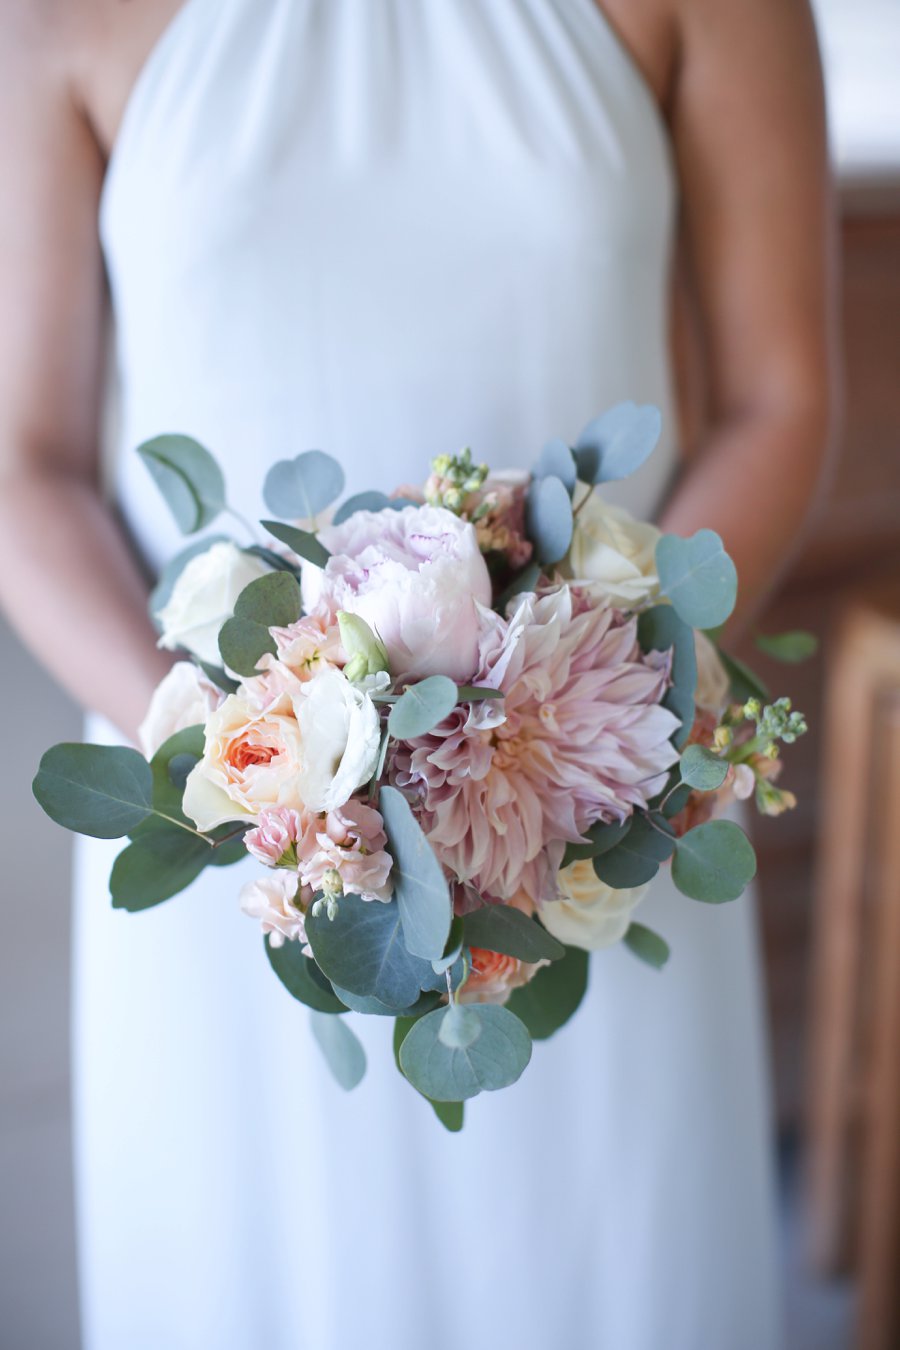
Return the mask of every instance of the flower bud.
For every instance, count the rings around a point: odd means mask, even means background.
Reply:
[[[389,670],[389,666],[386,649],[368,624],[360,616],[340,610],[337,616],[341,638],[348,660],[344,670],[345,677],[352,683],[361,681],[370,675]]]

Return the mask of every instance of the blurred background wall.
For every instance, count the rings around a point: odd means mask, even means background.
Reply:
[[[900,683],[900,29],[900,0],[817,0],[841,209],[842,325],[846,356],[846,410],[836,477],[794,568],[759,623],[762,632],[811,627],[823,640],[823,660],[795,668],[757,666],[808,715],[813,732],[790,753],[786,783],[800,798],[793,815],[757,829],[784,1193],[784,1258],[790,1317],[789,1350],[898,1350],[900,1340],[900,1054]],[[29,791],[42,748],[79,735],[79,716],[0,622],[0,669],[8,717],[6,771],[0,781],[4,868],[0,920],[0,1342],[4,1350],[78,1350],[78,1337],[69,1127],[68,1029],[69,840],[47,826]]]

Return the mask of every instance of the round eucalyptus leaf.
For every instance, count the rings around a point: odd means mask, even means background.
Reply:
[[[523,1023],[506,1008],[495,1005],[472,1005],[470,1011],[479,1019],[481,1030],[477,1039],[463,1049],[446,1046],[439,1036],[446,1010],[439,1009],[416,1021],[403,1040],[398,1053],[402,1071],[416,1089],[433,1101],[461,1102],[483,1091],[494,1091],[510,1085],[520,1077],[531,1057],[531,1039]]]
[[[152,798],[154,809],[183,823],[189,823],[182,809],[182,802],[185,777],[204,753],[204,727],[198,724],[174,733],[155,752],[150,762],[153,783]]]
[[[659,828],[652,824],[645,813],[634,813],[631,828],[623,840],[612,849],[594,858],[594,869],[598,877],[614,889],[630,889],[645,884],[655,876],[660,864],[672,854],[675,842],[663,817],[653,816]]]
[[[534,1039],[545,1039],[551,1036],[571,1018],[581,1003],[587,986],[589,962],[589,952],[569,946],[562,958],[540,968],[528,983],[514,990],[505,1006],[522,1021]]]
[[[731,821],[715,820],[697,826],[677,841],[672,866],[672,878],[678,889],[691,898],[708,903],[723,903],[739,897],[756,874],[756,858],[752,845],[742,830]]]
[[[267,506],[278,518],[311,520],[340,496],[344,489],[344,474],[339,462],[318,449],[302,453],[291,460],[278,461],[268,472],[264,481],[263,496]]]
[[[182,533],[191,533],[210,524],[225,506],[225,484],[221,469],[211,454],[193,438],[182,435],[161,435],[139,445],[137,452],[145,463]]]
[[[464,922],[462,916],[454,916],[451,922],[450,931],[447,939],[442,957],[432,961],[432,967],[436,975],[442,975],[458,961],[462,953],[464,938]]]
[[[464,1102],[437,1102],[431,1101],[431,1105],[438,1119],[449,1132],[455,1133],[462,1130],[464,1122]]]
[[[725,622],[733,610],[737,594],[737,573],[733,562],[726,552],[719,536],[713,530],[703,529],[686,539],[672,534],[663,535],[657,542],[655,557],[661,588],[671,601],[681,618],[693,628],[714,628]]]
[[[637,405],[632,402],[623,402],[611,408],[590,422],[583,430],[576,444],[575,451],[579,477],[584,483],[595,484],[622,479],[634,473],[649,457],[657,446],[661,432],[662,423],[660,411],[652,405]]]
[[[131,912],[138,912],[163,902],[187,888],[211,860],[214,851],[204,840],[179,827],[160,822],[157,828],[133,841],[117,856],[111,872],[109,884],[113,907]]]
[[[722,786],[728,774],[730,766],[729,761],[714,753],[706,747],[698,744],[691,744],[686,747],[680,761],[680,774],[684,783],[699,791],[714,791]]]
[[[392,706],[388,720],[388,732],[398,740],[410,740],[425,735],[446,718],[455,707],[459,698],[456,683],[446,676],[434,675],[408,686]]]
[[[536,558],[541,564],[550,565],[560,561],[567,553],[571,543],[573,531],[573,515],[571,502],[567,488],[560,478],[553,474],[533,481],[528,493],[526,508],[526,531],[534,546]]]
[[[624,938],[625,944],[634,955],[654,969],[661,970],[669,960],[670,949],[666,941],[651,929],[639,923],[631,922]]]
[[[453,916],[449,887],[444,872],[404,796],[395,788],[386,786],[381,789],[378,802],[393,862],[391,876],[406,950],[413,956],[428,962],[439,962],[444,955]]]
[[[130,834],[152,811],[153,778],[150,765],[138,751],[130,748],[63,743],[53,747],[43,755],[33,786],[34,796],[49,817],[67,829],[98,838],[115,838]]]
[[[342,1014],[348,1009],[324,979],[318,979],[314,961],[303,953],[301,942],[289,939],[279,946],[273,946],[268,936],[264,941],[267,958],[273,970],[286,989],[295,999],[323,1014]]]
[[[364,1077],[366,1069],[366,1056],[362,1045],[348,1024],[346,1019],[326,1016],[311,1009],[310,1016],[313,1034],[333,1075],[339,1086],[348,1091],[356,1087]]]
[[[283,571],[273,571],[251,581],[240,593],[235,603],[234,616],[267,627],[284,627],[299,620],[301,612],[301,592],[295,576]]]
[[[694,698],[697,678],[696,648],[694,631],[678,614],[671,604],[659,604],[641,613],[638,620],[638,641],[644,652],[672,650],[671,680],[672,684],[663,701],[664,705],[681,720],[681,726],[671,739],[678,750],[684,745],[691,732],[695,711]]]
[[[360,511],[379,512],[396,506],[395,501],[382,492],[376,491],[366,491],[351,496],[337,509],[332,520],[332,524],[337,525],[342,523],[356,513]]]
[[[572,449],[559,438],[548,441],[543,447],[534,470],[534,477],[541,478],[551,475],[558,477],[564,484],[570,496],[574,490],[576,479],[576,463]]]
[[[324,913],[307,915],[306,932],[314,955],[321,969],[334,985],[359,995],[374,997],[391,1008],[405,1009],[415,1004],[422,989],[427,989],[436,979],[430,963],[411,954],[405,945],[397,900],[385,904],[377,901],[364,901],[354,895],[344,895],[339,902],[336,917],[330,921]]]
[[[225,666],[242,676],[251,677],[257,673],[258,663],[264,653],[275,654],[277,648],[267,626],[245,619],[234,617],[226,620],[219,632],[218,639],[219,650]]]
[[[535,963],[543,959],[554,960],[561,958],[565,952],[564,946],[537,921],[515,907],[497,904],[487,904],[465,916],[464,923],[466,945],[511,956],[528,963]]]
[[[623,822],[597,822],[585,832],[586,843],[582,844],[567,843],[561,866],[565,867],[576,861],[593,858],[615,847],[625,836],[631,827],[632,817],[628,816]]]
[[[335,993],[350,1010],[361,1014],[396,1017],[416,1017],[432,1010],[440,1004],[440,996],[435,992],[423,993],[415,1003],[407,1008],[398,1008],[390,1006],[370,996],[361,996],[334,985]]]
[[[466,1005],[451,1003],[444,1011],[438,1034],[441,1042],[444,1046],[453,1049],[465,1049],[472,1045],[481,1035],[482,1023],[475,1009]]]
[[[260,522],[276,539],[285,544],[299,557],[324,569],[331,555],[314,534],[290,525],[284,524],[278,521],[264,520]]]

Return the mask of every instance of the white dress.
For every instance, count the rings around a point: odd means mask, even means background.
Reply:
[[[83,840],[78,853],[75,998],[75,1120],[85,1350],[498,1350],[539,1350],[771,1350],[779,1343],[768,1090],[753,904],[707,907],[683,898],[662,876],[638,916],[669,938],[674,957],[659,975],[619,947],[593,957],[590,990],[575,1020],[544,1044],[515,1088],[470,1102],[463,1134],[449,1135],[394,1068],[390,1019],[353,1017],[370,1057],[367,1079],[349,1096],[334,1084],[309,1034],[307,1015],[271,974],[254,924],[237,910],[236,893],[254,864],[208,873],[185,894],[137,917],[111,911],[105,879],[117,846]],[[423,479],[431,455],[468,445],[497,467],[529,463],[547,437],[572,438],[592,415],[626,397],[662,406],[668,437],[651,462],[614,495],[645,514],[658,508],[675,463],[666,309],[675,183],[666,131],[643,79],[593,0],[188,0],[153,50],[132,94],[105,185],[101,224],[115,307],[122,413],[115,463],[115,497],[141,552],[154,564],[184,545],[132,447],[169,429],[194,434],[221,458],[235,506],[259,516],[262,473],[273,459],[318,446],[342,459],[352,491]],[[114,735],[95,718],[89,738]]]

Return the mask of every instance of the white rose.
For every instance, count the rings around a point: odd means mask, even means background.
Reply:
[[[698,712],[706,712],[718,718],[724,710],[728,702],[730,681],[715,646],[701,630],[695,630],[695,647],[697,667],[697,680],[695,692],[695,704]]]
[[[647,893],[649,886],[616,890],[596,876],[591,859],[577,861],[559,872],[558,879],[562,899],[546,902],[540,909],[541,920],[550,933],[563,943],[590,951],[614,945],[624,937],[631,921],[631,913]]]
[[[225,696],[189,661],[178,661],[154,690],[146,715],[138,728],[138,740],[143,754],[149,760],[166,740],[180,730],[206,722],[208,717],[222,701]]]
[[[314,678],[264,707],[241,691],[227,697],[207,721],[204,754],[187,778],[182,808],[201,830],[210,830],[227,821],[257,820],[261,811],[280,807],[324,812],[341,806],[373,774],[379,753],[380,725],[377,711],[369,695],[353,685],[337,669],[325,668]]]
[[[661,532],[653,525],[633,518],[628,511],[604,501],[599,492],[580,483],[576,486],[574,529],[568,560],[572,580],[583,584],[594,595],[620,608],[629,609],[657,597],[659,588],[654,551]]]
[[[270,570],[261,560],[240,550],[230,542],[219,542],[189,560],[177,579],[167,603],[157,616],[162,630],[158,645],[170,650],[181,648],[190,652],[208,664],[220,666],[222,662],[218,646],[219,629],[232,614],[236,599],[247,585]]]

